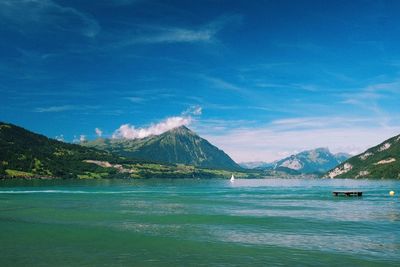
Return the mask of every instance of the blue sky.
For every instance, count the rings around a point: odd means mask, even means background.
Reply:
[[[158,133],[174,125],[185,124],[223,149],[237,161],[274,160],[302,150],[323,146],[335,152],[343,151],[357,153],[400,132],[400,1],[393,1],[221,1],[100,0],[96,1],[68,0],[2,0],[0,4],[0,120],[17,124],[50,137],[62,137],[67,141],[81,138],[94,139],[100,134],[104,137],[134,137],[149,133]]]

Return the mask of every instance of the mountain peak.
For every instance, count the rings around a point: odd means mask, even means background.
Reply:
[[[165,163],[193,165],[198,167],[235,170],[240,168],[228,155],[207,141],[185,126],[181,126],[172,129],[160,135],[156,135],[150,136],[144,139],[136,139],[105,142],[90,142],[84,145],[105,150],[128,158],[132,158],[142,160],[150,160]]]
[[[320,147],[315,149],[304,151],[299,153],[283,159],[276,162],[275,168],[284,167],[305,173],[322,173],[328,170],[341,163],[349,157],[341,156],[343,157],[338,157],[330,152],[328,148]]]
[[[318,147],[320,148],[316,148],[315,151],[329,153],[331,153],[328,147]]]
[[[195,134],[195,133],[184,125],[177,127],[170,130],[164,133],[184,134]]]

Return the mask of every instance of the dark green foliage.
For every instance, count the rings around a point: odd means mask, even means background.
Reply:
[[[20,171],[30,173],[32,177],[49,177],[75,178],[80,174],[86,172],[107,172],[107,169],[96,165],[83,162],[88,159],[97,160],[114,161],[119,159],[108,152],[100,151],[96,149],[83,147],[79,145],[70,144],[51,139],[41,135],[30,132],[20,127],[10,124],[0,123],[0,174],[4,176],[7,172]]]
[[[134,171],[129,177],[136,178],[229,178],[233,174],[238,178],[259,178],[263,177],[263,173],[259,171],[248,170],[244,171],[234,171],[210,169],[200,168],[188,165],[176,164],[162,165],[154,163],[138,163],[127,165]]]
[[[83,144],[83,145],[108,151],[125,157],[156,162],[167,163],[175,163],[191,165],[203,168],[208,168],[232,170],[240,170],[241,168],[224,152],[211,144],[206,140],[200,137],[184,126],[169,131],[157,136],[152,136],[142,139],[129,140],[99,139],[95,141]]]
[[[378,145],[367,150],[362,154],[352,157],[329,172],[324,176],[328,176],[336,168],[342,169],[346,163],[351,165],[352,169],[333,178],[368,178],[391,179],[400,179],[400,134],[387,140]],[[386,144],[391,146],[385,149],[384,150]]]
[[[2,164],[0,164],[0,178],[1,176],[6,174],[5,171],[5,166]]]

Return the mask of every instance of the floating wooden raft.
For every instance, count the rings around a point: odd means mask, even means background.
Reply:
[[[352,196],[356,196],[361,197],[363,193],[362,191],[334,191],[331,193],[335,196],[345,196],[349,197]]]

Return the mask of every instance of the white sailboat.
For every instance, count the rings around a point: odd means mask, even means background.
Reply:
[[[232,175],[230,179],[231,182],[234,182],[235,178],[233,174]]]

